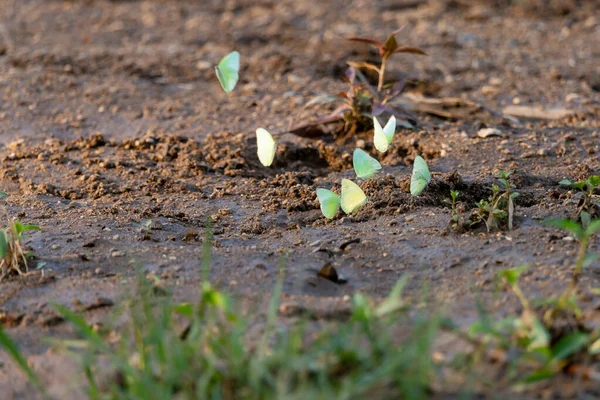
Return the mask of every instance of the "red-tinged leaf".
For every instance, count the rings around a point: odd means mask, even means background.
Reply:
[[[417,48],[410,47],[404,46],[400,46],[402,47],[397,47],[394,51],[394,53],[409,53],[421,55],[427,55],[425,52]]]
[[[407,83],[403,80],[395,83],[389,90],[387,97],[388,100],[390,100],[401,94],[405,87],[405,83]]]
[[[381,55],[383,59],[387,59],[389,57],[397,50],[398,46],[398,45],[394,36],[395,35],[390,35],[387,39],[386,41],[380,49],[380,55]]]
[[[347,40],[352,41],[365,43],[370,44],[378,48],[381,48],[383,45],[384,44],[376,40],[363,38],[353,37],[351,38],[347,38]]]
[[[391,111],[388,107],[383,104],[377,102],[373,104],[372,111],[372,116],[378,116],[384,113],[385,112],[391,112]]]

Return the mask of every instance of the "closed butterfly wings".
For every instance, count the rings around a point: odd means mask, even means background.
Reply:
[[[382,168],[380,163],[360,148],[355,148],[353,155],[353,165],[356,175],[361,179],[368,179],[372,177]]]
[[[257,153],[259,160],[264,166],[269,167],[273,162],[277,149],[277,145],[271,134],[267,130],[263,128],[259,128],[256,130],[257,146]]]
[[[224,57],[215,68],[216,75],[223,89],[227,93],[233,91],[239,79],[240,55],[238,51],[233,51]]]
[[[323,214],[326,218],[330,219],[334,218],[336,214],[340,207],[341,201],[340,197],[336,194],[329,190],[321,188],[318,188],[316,192],[320,204],[320,208]]]
[[[417,156],[414,161],[413,166],[413,170],[411,178],[410,191],[413,196],[418,196],[425,188],[431,180],[431,175],[428,167],[426,162],[421,156]]]
[[[334,218],[340,207],[347,214],[352,214],[361,208],[368,200],[361,188],[355,183],[347,179],[342,179],[342,184],[341,197],[331,191],[323,188],[318,188],[316,192],[320,204],[320,208],[324,216],[330,219]]]
[[[373,116],[374,132],[374,145],[376,149],[380,152],[384,152],[388,150],[390,144],[392,143],[396,128],[396,119],[393,115],[382,129],[380,122]]]
[[[342,179],[341,202],[341,207],[343,211],[347,214],[351,214],[358,210],[367,202],[367,198],[365,194],[359,186],[355,183],[347,179]]]

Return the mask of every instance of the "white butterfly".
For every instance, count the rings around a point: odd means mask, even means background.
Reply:
[[[388,121],[384,128],[381,127],[381,125],[375,116],[373,117],[374,131],[374,144],[376,149],[380,152],[384,152],[388,150],[389,146],[392,142],[396,128],[396,119],[393,115]]]

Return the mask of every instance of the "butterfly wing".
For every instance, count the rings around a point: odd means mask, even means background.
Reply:
[[[347,179],[342,179],[341,204],[341,208],[346,214],[350,214],[356,211],[362,207],[367,201],[367,197],[359,186],[355,183]]]
[[[321,188],[317,188],[316,192],[320,205],[320,209],[325,217],[331,219],[335,216],[340,207],[341,201],[340,197],[336,194],[329,190]]]
[[[355,172],[360,179],[367,179],[373,177],[377,171],[381,170],[381,164],[367,153],[359,148],[355,148],[353,155],[353,165]]]
[[[396,120],[395,116],[392,116],[388,121],[383,129],[383,132],[388,141],[388,143],[392,143],[396,128]]]
[[[257,145],[257,153],[259,160],[264,166],[269,167],[273,163],[274,157],[276,153],[277,145],[271,134],[266,130],[262,128],[256,129]]]
[[[224,57],[215,68],[216,75],[224,91],[227,93],[231,92],[235,87],[239,79],[240,55],[238,51],[234,51]]]
[[[425,188],[431,179],[431,175],[426,162],[421,156],[417,156],[414,161],[412,174],[411,179],[410,191],[413,196],[418,196]]]
[[[390,143],[384,131],[376,117],[373,117],[374,131],[374,145],[376,149],[380,152],[384,152],[388,150],[389,144]]]
[[[422,178],[418,178],[420,179],[411,179],[410,191],[412,196],[417,196],[424,190],[427,185],[427,181]]]

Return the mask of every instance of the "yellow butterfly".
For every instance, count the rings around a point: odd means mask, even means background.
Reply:
[[[362,189],[355,183],[347,179],[342,179],[341,200],[341,207],[343,211],[347,214],[351,214],[360,209],[364,205],[366,204],[368,199]]]

